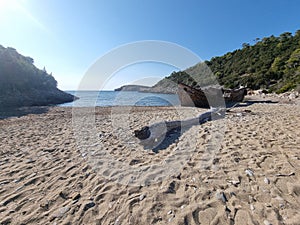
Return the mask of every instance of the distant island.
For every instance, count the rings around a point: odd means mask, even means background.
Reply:
[[[147,86],[139,85],[125,85],[118,88],[113,91],[136,91],[140,92],[163,93],[174,93],[177,91],[173,88],[175,88],[175,86],[171,88],[169,87],[171,86],[167,87],[155,86],[155,85],[151,87]]]
[[[141,92],[148,91],[151,87],[140,85],[123,85],[125,86],[121,86],[121,87],[114,90],[115,91],[137,91]]]
[[[211,59],[197,64],[183,71],[174,72],[160,81],[152,87],[137,87],[133,90],[140,91],[166,93],[177,93],[177,83],[182,83],[194,87],[218,83],[226,88],[236,88],[240,86],[245,86],[252,90],[263,89],[269,92],[283,93],[295,89],[300,90],[300,29],[293,34],[289,32],[282,33],[277,37],[273,36],[254,39],[254,44],[246,43],[242,43],[242,48]],[[127,91],[132,89],[127,85],[115,90]],[[196,82],[191,76],[198,78]]]
[[[0,109],[28,106],[45,106],[59,104],[74,101],[77,97],[62,91],[57,88],[57,82],[52,75],[47,73],[45,69],[41,70],[34,66],[34,60],[30,57],[26,57],[18,53],[15,48],[8,47],[6,48],[0,45]]]

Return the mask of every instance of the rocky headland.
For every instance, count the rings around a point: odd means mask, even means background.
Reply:
[[[54,105],[74,101],[77,97],[62,91],[57,88],[57,82],[51,74],[47,73],[45,68],[41,70],[35,67],[33,58],[27,57],[20,54],[13,48],[5,48],[0,45],[0,107],[2,110],[11,108],[15,108],[27,106],[43,106]]]

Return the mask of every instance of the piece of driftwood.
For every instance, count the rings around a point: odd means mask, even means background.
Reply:
[[[197,117],[185,120],[179,121],[164,121],[152,124],[152,125],[143,127],[139,130],[135,130],[134,133],[135,137],[136,137],[141,140],[142,144],[147,145],[153,145],[153,143],[157,143],[159,142],[166,137],[167,134],[173,131],[180,130],[192,127],[192,126],[202,124],[208,121],[219,119],[224,117],[226,109],[221,108],[223,109],[212,109],[202,114],[201,114]]]

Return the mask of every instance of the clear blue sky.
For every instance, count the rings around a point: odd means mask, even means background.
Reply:
[[[16,48],[19,53],[34,58],[36,66],[40,68],[46,67],[47,71],[52,73],[59,83],[59,87],[65,90],[76,89],[81,78],[89,67],[93,63],[101,56],[117,46],[136,41],[147,40],[159,40],[173,42],[189,49],[204,59],[209,59],[214,56],[218,56],[241,47],[244,42],[252,43],[253,39],[279,34],[288,31],[293,33],[300,28],[300,0],[203,0],[187,1],[165,0],[110,0],[104,1],[98,0],[0,0],[0,45]],[[151,76],[148,65],[133,70],[129,69],[106,88],[113,88],[124,83],[139,79],[138,75],[144,73]],[[156,76],[165,76],[175,69],[167,66],[158,66],[151,71]]]

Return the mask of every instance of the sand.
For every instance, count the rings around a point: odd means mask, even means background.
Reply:
[[[255,104],[241,105],[230,110],[223,119],[208,122],[171,135],[162,143],[155,145],[156,152],[146,148],[133,136],[133,130],[158,121],[185,119],[196,116],[205,111],[204,109],[161,107],[137,107],[97,108],[94,123],[92,110],[87,116],[82,109],[76,109],[72,116],[72,108],[52,107],[44,114],[32,114],[0,120],[0,224],[7,224],[179,224],[300,224],[300,105],[295,104],[267,103],[261,102]]]

